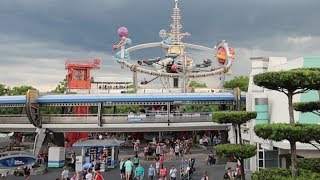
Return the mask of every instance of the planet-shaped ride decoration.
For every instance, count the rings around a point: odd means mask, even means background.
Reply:
[[[120,27],[118,30],[118,35],[122,38],[123,37],[127,37],[128,35],[128,29],[125,27]]]
[[[128,36],[128,29],[125,27],[120,27],[117,32],[120,37],[120,42],[112,47],[115,50],[121,49],[115,53],[114,58],[123,67],[125,67],[135,72],[147,74],[156,77],[151,79],[150,81],[145,80],[140,84],[146,84],[157,78],[159,78],[165,88],[170,88],[170,79],[175,78],[183,78],[185,82],[192,78],[196,78],[214,76],[221,76],[219,79],[224,82],[224,75],[231,73],[230,69],[235,58],[235,53],[233,49],[229,47],[228,43],[224,40],[220,41],[212,48],[199,45],[182,43],[181,40],[184,36],[190,36],[190,34],[181,32],[182,25],[180,23],[181,18],[179,13],[180,11],[177,4],[177,0],[175,6],[173,9],[173,20],[171,26],[172,30],[167,32],[166,30],[160,30],[159,35],[162,39],[160,42],[141,44],[126,48],[126,46],[132,44],[132,40]],[[159,47],[164,52],[162,57],[143,57],[135,61],[130,59],[130,54],[137,50]],[[195,54],[194,51],[198,51]]]
[[[226,49],[223,47],[219,47],[216,52],[216,57],[219,63],[224,64],[225,64],[226,60],[228,59]],[[231,48],[229,48],[229,52],[231,56],[230,58],[234,59],[235,58],[235,54],[233,49]]]
[[[127,60],[130,59],[130,55],[128,51],[125,48],[126,45],[130,45],[132,44],[132,40],[129,38],[128,37],[128,29],[125,27],[120,27],[117,32],[120,38],[120,42],[118,44],[114,45],[113,46],[113,50],[118,50],[120,47],[120,51],[116,52],[115,56],[114,54],[114,59],[119,62],[125,59]]]

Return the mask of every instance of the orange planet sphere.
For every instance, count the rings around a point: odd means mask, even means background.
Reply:
[[[219,63],[224,64],[225,64],[226,60],[227,60],[227,56],[226,51],[223,47],[219,47],[216,53],[216,57]],[[234,59],[235,55],[234,50],[231,48],[229,48],[229,52],[231,56],[232,59]]]

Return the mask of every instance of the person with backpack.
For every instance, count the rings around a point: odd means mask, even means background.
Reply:
[[[119,165],[120,167],[120,176],[121,180],[125,178],[125,168],[124,161],[122,158]]]
[[[138,167],[139,163],[139,159],[138,154],[135,154],[135,156],[133,160],[134,166],[135,168]]]

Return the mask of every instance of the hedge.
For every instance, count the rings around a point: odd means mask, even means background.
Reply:
[[[252,180],[319,180],[320,178],[320,174],[318,173],[314,173],[314,172],[302,169],[298,169],[298,177],[293,178],[292,176],[291,178],[291,170],[289,169],[275,168],[272,168],[268,169],[264,169],[256,172],[251,176]]]

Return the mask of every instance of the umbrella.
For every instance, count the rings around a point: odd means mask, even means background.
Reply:
[[[92,164],[91,163],[87,163],[83,165],[83,168],[86,169],[92,168]]]

